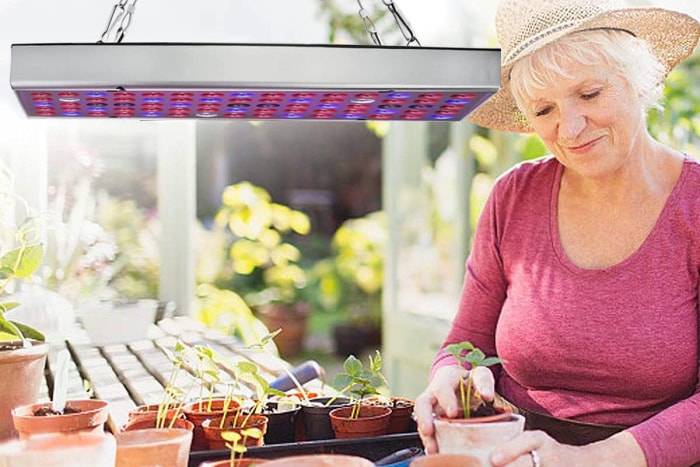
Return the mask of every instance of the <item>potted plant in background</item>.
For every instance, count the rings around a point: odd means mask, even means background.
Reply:
[[[385,215],[382,211],[377,211],[360,218],[350,219],[344,222],[334,233],[331,244],[333,254],[329,257],[318,261],[309,272],[309,281],[315,292],[314,308],[334,316],[334,324],[332,328],[336,354],[343,357],[350,355],[359,355],[368,348],[377,348],[381,343],[381,312],[384,256],[387,238],[387,231]]]
[[[276,342],[280,355],[285,358],[297,355],[302,349],[307,330],[307,317],[312,310],[303,293],[307,283],[306,273],[300,264],[301,252],[288,238],[293,235],[307,235],[311,229],[308,216],[302,212],[272,201],[270,194],[264,189],[247,182],[240,183],[226,187],[222,195],[222,204],[215,218],[216,224],[226,228],[232,236],[229,251],[231,276],[219,285],[238,292],[270,331],[282,328],[284,332]]]
[[[15,434],[11,412],[16,407],[36,402],[38,397],[49,347],[44,341],[44,335],[35,329],[16,320],[7,318],[6,313],[20,305],[11,300],[17,280],[29,279],[41,263],[44,249],[38,238],[39,234],[37,220],[23,200],[7,190],[3,190],[0,194],[2,198],[0,205],[2,222],[0,226],[0,393],[0,440],[11,437]],[[24,219],[17,225],[13,221],[21,208],[25,213]]]
[[[352,405],[332,410],[329,415],[336,438],[350,438],[376,436],[382,435],[387,433],[389,426],[391,412],[390,408],[365,403],[365,397],[380,394],[378,388],[386,385],[386,380],[381,372],[382,362],[380,352],[376,351],[374,357],[368,355],[369,369],[364,369],[361,361],[351,354],[344,363],[344,372],[339,374],[334,381],[334,385],[340,388],[340,393],[351,393]]]
[[[482,460],[485,465],[489,465],[489,458],[490,454],[496,446],[523,431],[524,427],[524,417],[485,402],[473,388],[472,379],[472,371],[479,366],[486,367],[503,362],[498,357],[488,357],[478,348],[468,341],[447,345],[444,350],[453,355],[461,366],[471,370],[466,379],[462,378],[459,385],[459,397],[462,410],[459,418],[438,417],[434,422],[436,439],[438,446],[438,451],[443,454],[465,454],[474,456]]]

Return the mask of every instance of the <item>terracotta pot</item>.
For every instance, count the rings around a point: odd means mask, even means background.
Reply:
[[[253,446],[260,446],[264,444],[264,436],[266,434],[268,420],[265,415],[254,415],[227,416],[222,428],[220,428],[221,417],[209,419],[204,422],[202,426],[209,450],[220,449],[227,449],[226,442],[221,436],[222,432],[227,431],[241,432],[243,430],[251,428],[257,428],[262,431],[263,437],[258,439],[249,437],[246,438],[243,444],[248,447]],[[239,424],[246,422],[243,426]]]
[[[466,454],[479,458],[485,467],[490,465],[489,456],[495,447],[523,432],[525,419],[522,415],[509,413],[505,420],[485,421],[478,419],[449,419],[441,417],[434,420],[435,434],[439,452],[445,454]]]
[[[415,402],[411,399],[400,397],[392,397],[386,398],[374,397],[366,398],[366,403],[374,405],[389,407],[392,411],[390,418],[390,422],[387,434],[405,433],[409,432],[416,431],[416,425],[412,418]]]
[[[410,463],[410,467],[481,467],[482,465],[481,461],[477,458],[472,456],[461,454],[443,454],[435,454],[417,457]],[[491,465],[490,463],[486,465]]]
[[[361,405],[358,418],[349,418],[353,408],[352,406],[338,408],[331,411],[329,415],[336,438],[356,438],[386,435],[390,421],[391,409],[384,407],[368,405]]]
[[[66,402],[66,406],[62,415],[35,415],[42,410],[51,410],[51,402],[32,404],[15,408],[12,412],[12,418],[15,428],[19,434],[20,439],[24,439],[32,435],[40,433],[50,433],[61,432],[65,433],[78,432],[103,432],[105,423],[109,417],[108,401],[89,399],[83,400],[70,400]]]
[[[253,467],[264,464],[271,462],[267,459],[257,458],[243,458],[241,459],[235,459],[233,463],[233,467]],[[200,463],[198,467],[230,467],[231,465],[230,458],[225,460],[213,461],[209,461]]]
[[[195,451],[205,450],[209,447],[203,432],[202,425],[206,420],[215,417],[221,417],[224,413],[224,399],[215,399],[211,401],[193,402],[184,406],[182,410],[186,419],[192,422],[194,426],[191,450]],[[240,409],[240,403],[235,400],[229,400],[227,415]]]
[[[15,439],[0,444],[0,466],[38,466],[49,465],[53,467],[114,467],[115,463],[116,445],[114,437],[108,433],[78,432],[69,434],[61,433],[51,433],[39,434],[23,440]]]
[[[318,440],[331,439],[335,438],[335,434],[331,424],[329,414],[333,409],[349,405],[351,400],[347,397],[338,397],[334,399],[331,397],[322,397],[318,398],[313,398],[302,404],[301,416],[303,417],[303,440]],[[331,405],[325,405],[332,400]]]
[[[265,467],[357,467],[374,467],[374,463],[362,457],[357,456],[334,454],[315,454],[311,455],[305,455],[285,457],[273,460],[265,464]]]
[[[116,434],[116,462],[115,467],[155,467],[160,466],[187,467],[188,463],[192,436],[192,430],[180,428],[151,428],[124,432]]]
[[[32,342],[32,348],[22,348],[21,342],[4,342],[0,347],[0,407],[0,441],[17,436],[11,415],[12,409],[37,402],[44,374],[45,363],[49,348],[48,344],[37,342]]]
[[[154,428],[156,428],[157,420],[157,414],[151,412],[151,414],[143,416],[131,421],[127,422],[121,429],[122,432],[127,431],[133,431]],[[166,418],[163,428],[180,428],[192,431],[194,430],[194,424],[185,418],[176,418],[173,422],[173,418]]]
[[[307,317],[312,311],[311,306],[307,303],[301,302],[289,305],[277,303],[272,303],[254,307],[254,311],[256,316],[271,332],[281,328],[283,330],[273,339],[281,357],[287,359],[298,355],[304,347],[304,343],[307,332]]]
[[[129,410],[128,417],[128,421],[132,421],[141,418],[151,418],[154,414],[157,415],[159,408],[159,404],[151,404],[145,405],[138,406],[130,411]],[[178,418],[185,418],[185,415],[180,407],[175,407],[167,410],[167,417],[171,418],[177,414]]]

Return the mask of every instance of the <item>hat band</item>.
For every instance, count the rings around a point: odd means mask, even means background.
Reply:
[[[518,55],[533,44],[544,37],[558,32],[562,30],[574,27],[582,23],[584,21],[579,20],[558,24],[556,25],[541,31],[520,44],[507,55],[503,62],[504,65],[512,61]]]

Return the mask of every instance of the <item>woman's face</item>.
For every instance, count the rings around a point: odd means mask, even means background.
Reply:
[[[549,83],[544,90],[536,90],[533,95],[520,104],[526,116],[531,122],[536,132],[554,156],[566,167],[585,177],[602,178],[612,175],[635,157],[635,147],[645,133],[645,123],[639,100],[627,81],[603,65],[595,67],[573,64],[566,68],[568,77],[560,77]]]

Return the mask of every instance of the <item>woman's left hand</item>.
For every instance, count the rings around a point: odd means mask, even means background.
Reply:
[[[542,431],[534,430],[524,432],[500,446],[491,454],[491,462],[496,467],[508,466],[513,467],[588,467],[594,465],[620,465],[645,467],[647,463],[642,450],[632,435],[628,432],[624,431],[598,442],[582,446],[576,446],[561,444]]]
[[[552,467],[561,466],[572,467],[596,465],[591,459],[584,459],[585,455],[581,451],[581,447],[561,444],[542,431],[526,431],[500,446],[492,453],[491,462],[496,467],[506,466],[519,467],[538,467],[543,466]]]

